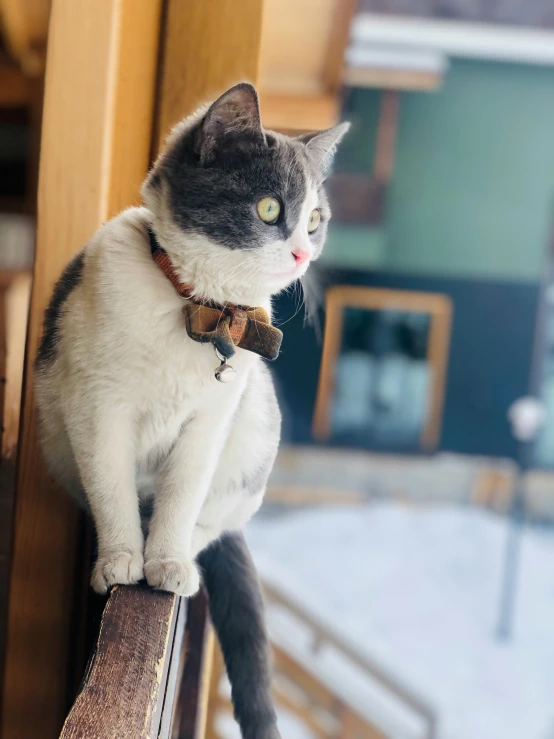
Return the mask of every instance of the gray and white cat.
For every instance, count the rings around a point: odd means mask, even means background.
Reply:
[[[66,269],[56,287],[48,309],[35,369],[42,449],[50,469],[63,486],[87,505],[95,521],[99,553],[92,575],[92,588],[102,593],[115,584],[135,583],[145,577],[149,585],[189,597],[200,588],[199,563],[233,688],[235,710],[245,736],[261,739],[278,736],[271,699],[259,589],[241,530],[260,505],[279,442],[280,415],[269,371],[256,353],[238,348],[233,359],[236,381],[222,385],[213,378],[218,361],[211,345],[193,341],[184,328],[183,299],[152,257],[152,242],[167,255],[178,279],[192,288],[190,299],[215,305],[261,306],[270,312],[270,297],[300,278],[322,250],[330,214],[322,184],[337,145],[349,126],[345,123],[326,131],[292,138],[262,129],[256,90],[243,82],[176,126],[142,187],[145,206],[128,209],[101,227]],[[153,508],[145,542],[140,510],[150,504]]]

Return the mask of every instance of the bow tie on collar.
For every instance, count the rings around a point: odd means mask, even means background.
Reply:
[[[221,363],[215,373],[216,379],[224,383],[234,379],[235,371],[226,361],[235,354],[235,347],[243,348],[269,360],[274,360],[278,357],[282,339],[282,332],[271,325],[268,313],[264,308],[243,306],[228,304],[222,305],[210,302],[204,303],[193,297],[194,287],[188,283],[181,282],[173,267],[169,256],[160,245],[153,230],[149,227],[148,232],[152,258],[172,284],[179,295],[191,301],[182,307],[186,329],[190,338],[201,343],[211,343]]]

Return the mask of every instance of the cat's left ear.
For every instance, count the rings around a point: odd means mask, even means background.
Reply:
[[[200,154],[201,162],[205,163],[211,159],[219,144],[229,137],[239,137],[246,134],[252,142],[258,140],[261,144],[266,141],[261,122],[258,96],[255,87],[249,83],[239,83],[231,88],[217,99],[209,108],[201,124]]]
[[[329,129],[321,131],[302,134],[296,138],[306,144],[308,154],[314,163],[322,172],[324,176],[328,173],[338,146],[344,136],[350,128],[350,122],[343,122]]]

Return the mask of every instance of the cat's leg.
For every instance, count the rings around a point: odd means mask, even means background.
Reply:
[[[91,580],[92,588],[102,594],[112,585],[135,583],[143,578],[143,540],[135,475],[134,430],[132,420],[122,411],[116,412],[112,406],[103,408],[96,406],[95,414],[85,414],[73,401],[71,411],[66,414],[66,422],[71,445],[88,502],[95,524],[98,542],[98,554]]]
[[[193,419],[187,424],[175,446],[160,470],[157,481],[153,513],[145,550],[145,573],[148,583],[153,587],[173,592],[185,596],[193,595],[199,588],[200,580],[198,570],[194,561],[193,532],[208,491],[229,424],[214,409],[213,413],[206,412]]]

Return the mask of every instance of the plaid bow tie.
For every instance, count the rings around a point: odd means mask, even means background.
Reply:
[[[183,307],[187,332],[193,340],[204,343],[210,342],[227,359],[235,354],[235,347],[239,347],[255,353],[268,360],[274,360],[278,357],[282,339],[282,332],[271,325],[267,311],[259,307],[214,307],[189,303]]]

